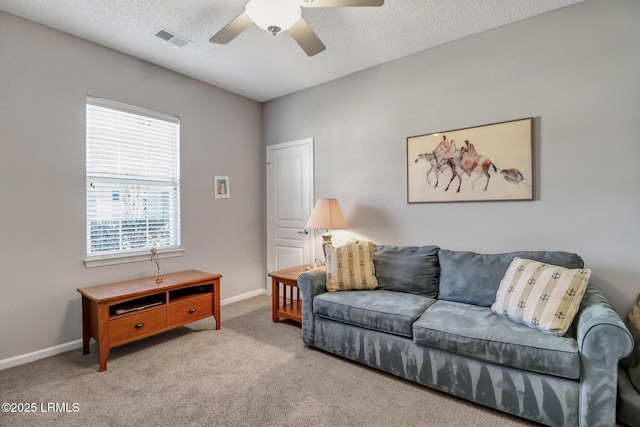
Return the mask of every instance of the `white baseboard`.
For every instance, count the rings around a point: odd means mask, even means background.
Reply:
[[[82,348],[82,339],[78,339],[73,341],[25,354],[12,357],[6,359],[0,360],[0,370],[11,368],[17,366],[69,351]],[[224,299],[220,301],[221,306],[237,302],[260,295],[267,295],[266,289],[260,289],[248,293]]]
[[[82,348],[82,339],[73,341],[69,342],[30,353],[0,360],[0,370],[6,369],[55,355],[72,350]]]
[[[247,293],[233,297],[227,298],[221,300],[221,306],[237,302],[257,296],[263,295],[267,295],[267,290],[265,289],[258,289],[258,290]]]

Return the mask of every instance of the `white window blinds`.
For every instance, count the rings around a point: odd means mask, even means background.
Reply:
[[[179,118],[98,98],[86,97],[86,213],[87,253],[88,257],[146,253],[153,247],[160,249],[178,249],[180,245],[180,127]]]

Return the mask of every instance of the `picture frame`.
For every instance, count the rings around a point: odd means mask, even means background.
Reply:
[[[488,201],[521,200],[533,200],[532,117],[516,120],[408,137],[407,142],[407,203],[413,203]]]
[[[230,198],[230,187],[229,176],[214,176],[214,194],[215,198]]]

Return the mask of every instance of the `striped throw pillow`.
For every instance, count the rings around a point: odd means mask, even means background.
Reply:
[[[500,284],[495,301],[491,308],[494,313],[507,317],[515,321],[558,336],[563,336],[570,326],[576,314],[585,291],[591,274],[590,269],[569,269],[539,262],[515,257],[511,263]]]
[[[327,254],[326,287],[328,291],[357,290],[374,289],[379,285],[375,276],[375,270],[373,260],[373,251],[375,244],[371,242],[353,242],[337,248],[331,246],[327,246]]]

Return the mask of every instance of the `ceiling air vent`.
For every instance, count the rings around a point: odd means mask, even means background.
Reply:
[[[152,33],[157,37],[158,37],[175,45],[175,46],[182,47],[186,45],[190,42],[189,40],[161,27]]]

